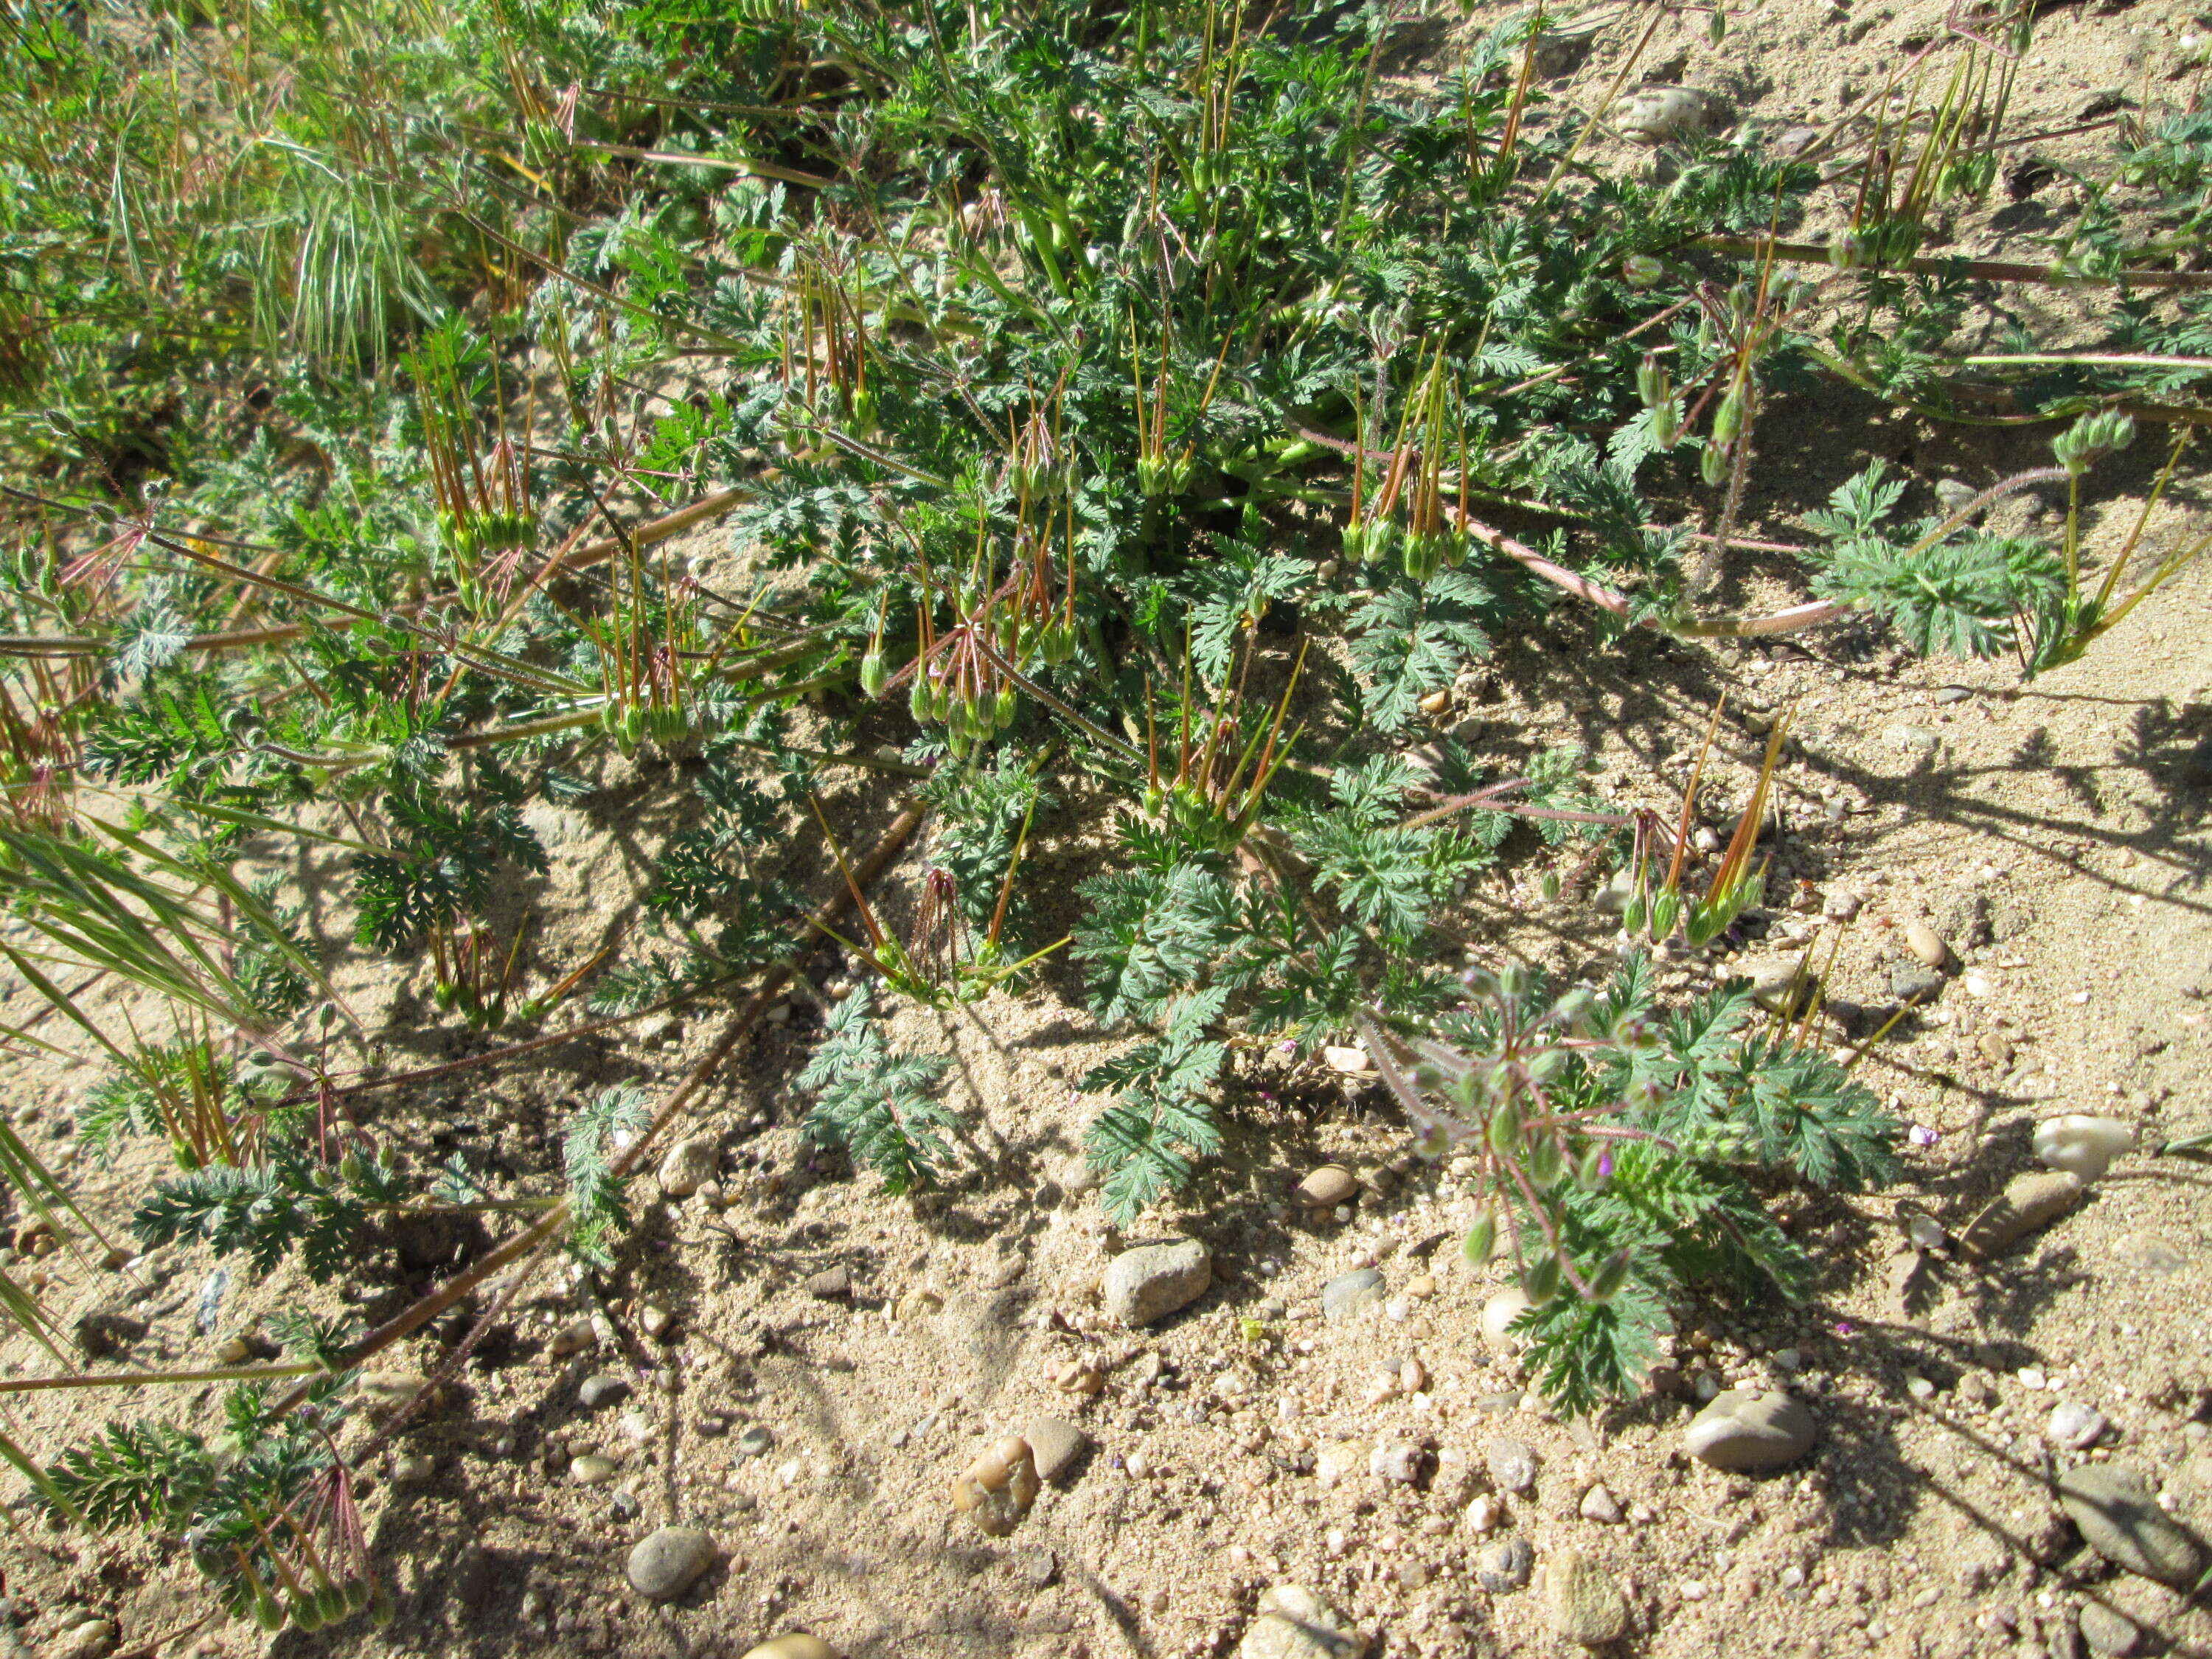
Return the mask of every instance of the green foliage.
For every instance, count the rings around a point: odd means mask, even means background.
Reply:
[[[629,1224],[623,1182],[611,1167],[621,1138],[634,1137],[652,1121],[646,1091],[633,1085],[617,1085],[606,1088],[575,1114],[563,1140],[563,1169],[568,1188],[571,1219],[569,1249],[581,1261],[598,1266],[611,1265],[613,1241]]]
[[[817,1097],[801,1127],[811,1145],[842,1150],[880,1176],[887,1191],[896,1196],[931,1183],[952,1153],[942,1133],[956,1126],[957,1116],[931,1097],[931,1090],[950,1064],[949,1055],[895,1054],[872,1018],[871,990],[863,983],[843,999],[830,1014],[823,1041],[793,1086]]]

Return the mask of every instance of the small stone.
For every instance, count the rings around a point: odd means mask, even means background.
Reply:
[[[1830,921],[1846,922],[1855,920],[1863,903],[1858,894],[1849,889],[1835,888],[1830,890],[1823,900],[1822,915]]]
[[[2081,1638],[2094,1652],[2117,1659],[2126,1659],[2139,1650],[2142,1633],[2135,1623],[2122,1613],[2096,1601],[2084,1604],[2078,1617]]]
[[[2129,1571],[2184,1590],[2192,1587],[2203,1565],[2199,1545],[2160,1509],[2143,1478],[2132,1468],[2116,1463],[2087,1463],[2064,1472],[2056,1483],[2060,1503],[2091,1547],[2107,1559]]]
[[[380,1370],[363,1372],[356,1382],[356,1400],[372,1414],[384,1416],[408,1406],[429,1383],[423,1373],[410,1370]],[[426,1407],[438,1403],[435,1390],[424,1403]]]
[[[901,1322],[908,1322],[932,1316],[942,1311],[945,1304],[942,1297],[933,1291],[927,1289],[916,1289],[908,1292],[900,1298],[895,1309],[895,1316]]]
[[[1584,1495],[1578,1511],[1584,1519],[1607,1525],[1620,1524],[1626,1517],[1621,1505],[1605,1486],[1600,1484],[1592,1486]]]
[[[672,1197],[689,1197],[697,1193],[703,1185],[715,1177],[719,1162],[719,1150],[713,1139],[704,1137],[691,1137],[675,1144],[664,1157],[656,1176],[663,1194]]]
[[[1592,903],[1601,913],[1617,915],[1625,911],[1635,893],[1635,872],[1625,866],[1593,893]]]
[[[550,1358],[563,1358],[596,1348],[599,1340],[596,1322],[588,1315],[574,1320],[556,1331],[549,1343],[548,1352]]]
[[[1184,1238],[1137,1247],[1115,1256],[1104,1274],[1103,1298],[1107,1312],[1128,1326],[1150,1325],[1190,1304],[1206,1292],[1212,1282],[1211,1251],[1197,1239]]]
[[[2136,1133],[2129,1125],[2112,1117],[2075,1114],[2063,1115],[2038,1123],[2031,1142],[2035,1156],[2049,1168],[2069,1172],[2087,1183],[2103,1176],[2113,1159],[2134,1149]]]
[[[1720,1394],[1693,1419],[1685,1433],[1685,1451],[1711,1467],[1733,1472],[1755,1472],[1778,1468],[1796,1462],[1811,1449],[1818,1429],[1808,1410],[1794,1397],[1784,1392],[1729,1389]]]
[[[1359,1269],[1333,1278],[1323,1285],[1320,1299],[1323,1316],[1331,1320],[1340,1319],[1361,1308],[1382,1304],[1386,1298],[1384,1275],[1378,1270],[1371,1267]]]
[[[1420,1484],[1435,1468],[1436,1457],[1425,1448],[1410,1442],[1379,1443],[1369,1456],[1369,1473],[1387,1482],[1410,1486]]]
[[[1055,1553],[1048,1547],[1021,1551],[1016,1558],[1016,1571],[1024,1581],[1038,1589],[1048,1588],[1056,1580],[1059,1571],[1059,1560]]]
[[[1030,1449],[1038,1477],[1044,1482],[1057,1484],[1060,1477],[1073,1470],[1091,1444],[1091,1437],[1081,1427],[1061,1418],[1045,1417],[1031,1419],[1022,1434]]]
[[[2086,1188],[2080,1178],[2069,1171],[2019,1176],[2008,1184],[2002,1194],[1978,1214],[1960,1234],[1960,1247],[1970,1255],[1987,1260],[2061,1217],[2078,1201]]]
[[[629,1553],[626,1573],[633,1589],[653,1601],[669,1601],[683,1595],[712,1563],[715,1552],[712,1538],[701,1528],[665,1525],[638,1542]]]
[[[1473,1498],[1468,1504],[1465,1513],[1468,1528],[1479,1535],[1492,1530],[1503,1517],[1503,1506],[1499,1500],[1487,1493]]]
[[[849,1269],[840,1264],[807,1276],[802,1286],[809,1296],[818,1300],[842,1299],[850,1294],[852,1286]]]
[[[611,1458],[597,1454],[586,1454],[572,1458],[568,1470],[571,1483],[584,1486],[597,1486],[612,1480],[618,1472],[618,1466]]]
[[[1361,1659],[1367,1649],[1367,1638],[1318,1595],[1301,1586],[1286,1584],[1272,1587],[1261,1596],[1253,1623],[1248,1626],[1237,1650],[1237,1659]]]
[[[1991,1030],[1983,1033],[1977,1040],[1977,1048],[1985,1062],[2000,1072],[2010,1070],[2016,1052],[2011,1040],[2000,1032]]]
[[[1900,960],[1891,964],[1887,975],[1890,993],[1900,1001],[1916,1003],[1931,1000],[1942,992],[1945,982],[1941,973],[1918,962]]]
[[[588,1410],[596,1410],[604,1406],[617,1403],[629,1396],[631,1392],[631,1385],[628,1379],[614,1374],[601,1373],[587,1377],[578,1389],[579,1401]]]
[[[255,1351],[252,1342],[243,1335],[235,1335],[223,1340],[216,1348],[216,1356],[219,1364],[234,1366],[246,1364],[253,1358]]]
[[[1941,1224],[1925,1212],[1911,1211],[1905,1217],[1905,1232],[1913,1246],[1924,1251],[1942,1249],[1948,1243],[1948,1236]]]
[[[1511,1327],[1531,1305],[1526,1292],[1516,1285],[1500,1290],[1486,1300],[1481,1316],[1481,1328],[1486,1341],[1494,1348],[1504,1349],[1514,1346],[1518,1340]]]
[[[117,1629],[111,1620],[94,1619],[79,1622],[63,1632],[48,1652],[48,1659],[96,1659],[108,1651],[116,1639]]]
[[[1493,1595],[1510,1594],[1527,1585],[1534,1566],[1534,1549],[1526,1539],[1516,1536],[1484,1547],[1475,1558],[1477,1580],[1481,1588]]]
[[[775,1445],[775,1436],[766,1425],[755,1425],[744,1431],[733,1443],[741,1456],[754,1457],[764,1455]]]
[[[841,1659],[836,1651],[817,1638],[804,1632],[792,1632],[772,1638],[750,1649],[743,1656],[743,1659]]]
[[[1620,100],[1612,118],[1616,129],[1637,142],[1654,146],[1706,131],[1710,115],[1705,99],[1693,89],[1671,86],[1646,87]]]
[[[1513,1438],[1501,1437],[1491,1438],[1485,1449],[1486,1462],[1493,1480],[1500,1491],[1517,1494],[1530,1492],[1535,1484],[1537,1467],[1534,1453],[1524,1443]]]
[[[1316,1454],[1314,1471],[1316,1481],[1323,1489],[1330,1489],[1359,1470],[1367,1459],[1370,1449],[1362,1441],[1340,1441],[1322,1446]]]
[[[1906,948],[1921,962],[1931,969],[1942,969],[1949,957],[1948,948],[1941,936],[1923,922],[1914,921],[1907,923],[1901,932]]]
[[[1625,1601],[1607,1571],[1577,1550],[1568,1549],[1554,1553],[1547,1570],[1546,1596],[1553,1630],[1560,1635],[1590,1648],[1619,1640],[1628,1630],[1628,1610]]]
[[[1934,732],[1899,722],[1886,727],[1881,734],[1883,741],[1893,747],[1924,754],[1934,752],[1940,745],[1940,736]]]
[[[2094,1407],[2079,1401],[2063,1401],[2053,1408],[2047,1421],[2047,1432],[2051,1441],[2068,1450],[2086,1450],[2103,1437],[2109,1425],[2106,1417]]]
[[[1745,958],[1732,965],[1732,975],[1750,981],[1753,1000],[1760,1007],[1785,1015],[1801,1009],[1817,994],[1818,975],[1798,955],[1787,953]]]
[[[392,1469],[392,1479],[395,1486],[417,1486],[428,1483],[435,1475],[436,1458],[427,1454],[411,1454],[396,1458]]]
[[[1299,1182],[1295,1193],[1302,1204],[1309,1209],[1330,1209],[1355,1200],[1360,1190],[1358,1179],[1342,1164],[1328,1164],[1316,1168]]]
[[[1012,1532],[1032,1507],[1041,1488],[1032,1449],[1022,1437],[1006,1435],[985,1449],[952,1481],[951,1498],[955,1510],[968,1516],[987,1536],[1003,1537]]]
[[[664,1338],[671,1333],[673,1318],[666,1310],[656,1304],[647,1304],[640,1310],[640,1325],[647,1336],[657,1340]]]
[[[1062,1392],[1082,1396],[1093,1396],[1103,1391],[1106,1378],[1105,1370],[1097,1362],[1088,1359],[1073,1359],[1058,1367],[1054,1375],[1054,1386]]]
[[[1823,130],[1816,127],[1796,125],[1781,129],[1768,143],[1770,153],[1786,158],[1794,158],[1804,153],[1820,137]]]
[[[1982,492],[1961,480],[1946,478],[1936,481],[1934,486],[1934,492],[1946,517],[1955,516],[1973,502]]]
[[[1325,1046],[1322,1050],[1323,1061],[1332,1071],[1346,1075],[1364,1075],[1371,1070],[1371,1060],[1363,1048],[1352,1047]]]

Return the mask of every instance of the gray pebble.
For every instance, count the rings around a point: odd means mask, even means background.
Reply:
[[[1730,1389],[1721,1393],[1693,1419],[1685,1433],[1684,1447],[1689,1455],[1714,1468],[1734,1472],[1753,1472],[1779,1468],[1797,1461],[1811,1449],[1818,1427],[1806,1407],[1786,1392]]]
[[[662,1192],[671,1197],[689,1197],[716,1176],[720,1152],[713,1140],[704,1137],[691,1137],[672,1147],[659,1166],[656,1176]]]
[[[1203,1295],[1212,1283],[1211,1253],[1205,1243],[1195,1239],[1182,1238],[1137,1247],[1115,1256],[1106,1270],[1103,1289],[1106,1312],[1128,1326],[1149,1325],[1178,1310]]]
[[[2139,1575],[2185,1589],[2193,1585],[2203,1565],[2203,1553],[2197,1543],[2160,1509],[2142,1475],[2124,1465],[2091,1462],[2064,1472],[2056,1483],[2060,1503],[2091,1547],[2106,1559]]]
[[[1534,1566],[1534,1550],[1527,1540],[1516,1536],[1484,1547],[1476,1556],[1476,1576],[1480,1587],[1493,1595],[1503,1595],[1519,1590],[1528,1583]]]
[[[1932,1000],[1942,991],[1946,981],[1941,973],[1916,960],[1899,960],[1891,964],[1888,972],[1888,982],[1891,994],[1902,1002],[1920,1002]]]
[[[1254,1621],[1249,1626],[1237,1650],[1238,1659],[1361,1659],[1368,1646],[1365,1637],[1318,1595],[1299,1585],[1275,1585],[1261,1596]]]
[[[765,1455],[775,1444],[774,1434],[765,1426],[756,1425],[743,1431],[735,1443],[736,1449],[744,1456],[751,1457]]]
[[[1050,1587],[1059,1574],[1059,1562],[1055,1553],[1048,1547],[1038,1547],[1020,1552],[1017,1558],[1017,1571],[1024,1581],[1037,1588]]]
[[[580,1402],[587,1409],[594,1410],[625,1400],[631,1393],[631,1384],[627,1379],[617,1375],[602,1373],[587,1377],[580,1387],[578,1395]]]
[[[1381,1480],[1400,1485],[1419,1485],[1435,1468],[1434,1455],[1425,1448],[1411,1442],[1378,1443],[1370,1456],[1370,1473]]]
[[[1940,736],[1936,732],[1906,724],[1895,724],[1885,728],[1881,735],[1883,742],[1892,747],[1922,754],[1933,753],[1940,745]]]
[[[847,1297],[851,1292],[851,1277],[848,1268],[840,1264],[811,1275],[804,1281],[804,1287],[809,1296],[820,1300],[834,1300]]]
[[[1530,1491],[1535,1484],[1538,1466],[1534,1452],[1524,1443],[1513,1438],[1500,1437],[1491,1439],[1486,1448],[1486,1461],[1493,1480],[1500,1491],[1518,1494]]]
[[[2080,1451],[2093,1446],[2105,1434],[2109,1424],[2102,1413],[2084,1402],[2062,1401],[2050,1413],[2047,1428],[2051,1441],[2068,1449]]]
[[[709,1534],[696,1528],[668,1526],[658,1529],[635,1546],[628,1557],[627,1575],[632,1588],[650,1599],[663,1601],[681,1595],[706,1570],[714,1559],[714,1547]]]
[[[2117,1659],[2126,1659],[2139,1650],[2142,1633],[2136,1625],[2124,1615],[2097,1601],[2085,1603],[2080,1613],[2079,1626],[2081,1638],[2092,1651]]]
[[[1322,1288],[1320,1301],[1324,1317],[1336,1320],[1362,1307],[1382,1304],[1385,1298],[1384,1275],[1376,1268],[1363,1268],[1333,1278]]]

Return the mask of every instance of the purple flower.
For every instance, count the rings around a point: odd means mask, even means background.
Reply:
[[[1856,1333],[1857,1328],[1853,1322],[1848,1320],[1838,1320],[1833,1322],[1832,1330],[1838,1337],[1847,1339]]]
[[[1930,1147],[1937,1144],[1941,1138],[1939,1132],[1925,1126],[1916,1123],[1910,1127],[1907,1139],[1912,1146],[1919,1147]]]
[[[1613,1170],[1613,1162],[1610,1149],[1601,1152],[1597,1165],[1597,1174],[1601,1180],[1609,1178]]]
[[[1297,1045],[1294,1040],[1286,1039],[1279,1042],[1276,1048],[1276,1052],[1280,1058],[1286,1060],[1296,1055]]]

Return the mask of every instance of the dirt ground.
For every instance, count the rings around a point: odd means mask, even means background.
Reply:
[[[2212,1350],[2204,1333],[2208,1167],[2147,1150],[2212,1129],[2212,566],[2200,566],[2078,664],[2022,687],[2007,664],[1919,663],[1855,622],[1762,646],[1630,643],[1595,652],[1584,620],[1565,611],[1466,671],[1437,723],[1499,769],[1564,739],[1589,745],[1602,794],[1671,811],[1715,703],[1726,692],[1716,793],[1741,800],[1772,718],[1794,714],[1769,902],[1741,957],[1835,947],[1824,1035],[1915,1129],[1905,1182],[1875,1196],[1775,1198],[1824,1274],[1810,1301],[1691,1304],[1650,1394],[1579,1422],[1543,1410],[1512,1350],[1485,1340],[1480,1312],[1505,1275],[1459,1258],[1474,1206],[1452,1169],[1419,1161],[1384,1092],[1361,1078],[1240,1064],[1230,1148],[1146,1235],[1190,1234],[1213,1249],[1212,1288],[1157,1327],[1123,1330],[1101,1311],[1098,1277],[1123,1240],[1103,1220],[1078,1149],[1096,1102],[1073,1084],[1107,1054],[1066,964],[959,1014],[899,1013],[898,1042],[954,1055],[945,1095],[965,1121],[956,1179],[911,1200],[799,1145],[793,1092],[822,1015],[802,989],[743,1042],[693,1113],[720,1160],[713,1188],[680,1200],[639,1182],[637,1233],[596,1290],[549,1271],[430,1413],[368,1468],[373,1545],[396,1576],[397,1621],[308,1638],[210,1623],[189,1567],[133,1540],[66,1541],[33,1521],[0,1542],[13,1622],[0,1618],[0,1656],[58,1654],[86,1620],[115,1622],[107,1654],[737,1655],[778,1631],[811,1630],[851,1659],[1226,1655],[1271,1584],[1310,1588],[1390,1659],[1571,1651],[1547,1620],[1542,1574],[1570,1547],[1607,1570],[1632,1612],[1621,1650],[1651,1655],[2074,1656],[2084,1607],[2125,1614],[2139,1653],[2212,1654],[2205,1610],[2089,1553],[2051,1500],[2052,1473],[2087,1458],[2132,1466],[2185,1525],[2212,1534]],[[427,1158],[463,1150],[520,1191],[548,1191],[576,1101],[620,1078],[664,1088],[713,1043],[725,1014],[709,1010],[382,1097],[376,1125]],[[1944,21],[1945,7],[1770,0],[1712,46],[1699,14],[1661,33],[1644,62],[1773,134],[1832,117]],[[619,931],[689,792],[684,767],[647,756],[574,806],[530,809],[555,865],[532,891],[544,963],[580,963]],[[1778,409],[1747,522],[1758,538],[1802,537],[1791,516],[1877,454],[1915,481],[1914,511],[1942,479],[1982,486],[2036,458],[2048,432],[1998,440],[1834,398],[1813,419]],[[2025,133],[2182,106],[2203,84],[2177,55],[2189,5],[2148,0],[2122,10],[2057,9],[2040,24],[2019,94]],[[28,1261],[67,1315],[119,1302],[151,1322],[135,1360],[202,1363],[268,1310],[328,1295],[171,1249],[118,1273],[54,1255]],[[2033,1158],[2032,1126],[2065,1111],[2117,1115],[2139,1139],[2072,1212],[1986,1264],[1911,1241],[1916,1213],[1954,1232]],[[1517,953],[1571,979],[1608,971],[1615,925],[1553,855],[1519,844],[1467,908],[1471,947]],[[1010,1537],[984,1538],[947,1503],[950,1481],[992,1438],[1045,1416],[1079,1425],[1088,1443]],[[1774,1475],[1723,1474],[1685,1455],[1682,1427],[1715,1385],[1787,1388],[1817,1419],[1813,1453]],[[340,981],[398,1068],[479,1050],[428,1011],[421,973],[397,981]],[[98,1067],[15,1061],[6,1106],[40,1152],[66,1160],[71,1114]],[[681,1600],[651,1604],[623,1581],[630,1546],[670,1522],[705,1528],[718,1559]],[[400,1239],[393,1277],[343,1288],[364,1321],[392,1312],[478,1241]],[[0,1405],[0,1431],[42,1448],[89,1432],[113,1400],[40,1394]],[[2027,258],[2051,198],[1998,191],[1995,210],[1954,228],[1962,251]],[[1942,990],[1881,1036],[1914,921],[1950,947]],[[1049,892],[1086,874],[1088,823],[1073,812],[1040,824],[1037,873]],[[1715,602],[1749,609],[1802,598],[1756,555],[1735,555]],[[88,1209],[119,1235],[143,1170],[71,1168]],[[1362,1177],[1347,1218],[1305,1217],[1291,1188],[1332,1160]],[[2203,493],[2184,477],[2146,531],[2154,552],[2205,527]],[[896,779],[869,779],[837,803],[857,846],[892,815]],[[1324,1318],[1322,1285],[1365,1265],[1384,1274],[1382,1303]],[[1618,27],[1552,90],[1591,100],[1618,64]],[[2067,1401],[2095,1407],[2110,1427],[2092,1450],[2065,1449],[2049,1419]],[[1370,1474],[1369,1449],[1413,1443],[1434,1471],[1412,1485]],[[1534,1581],[1492,1590],[1478,1576],[1514,1538],[1532,1547]],[[1500,1493],[1492,1442],[1534,1453],[1534,1490]],[[427,1372],[465,1326],[441,1325],[387,1358]],[[1674,957],[1662,982],[1688,992],[1741,963]],[[556,1334],[596,1313],[614,1340],[556,1358]],[[2091,517],[2093,556],[2127,534],[2132,500]],[[37,1376],[51,1364],[21,1340],[0,1349],[0,1376]],[[2027,495],[2000,510],[2049,532],[2063,503]],[[819,847],[794,846],[787,874],[829,891]],[[2058,158],[2109,140],[2101,130],[2021,147]],[[2158,460],[2138,452],[2116,480],[2138,501]],[[1058,1385],[1074,1361],[1104,1375],[1095,1396]],[[603,1375],[630,1389],[593,1410],[579,1389]],[[804,965],[831,995],[847,970],[820,955]],[[204,1414],[206,1389],[144,1406]],[[584,1455],[611,1461],[603,1484],[571,1477]],[[2092,1611],[2093,1650],[2126,1641]],[[920,860],[887,884],[896,910]]]

